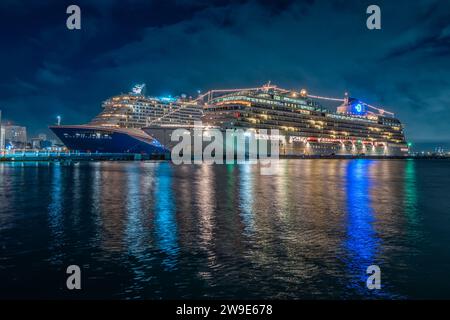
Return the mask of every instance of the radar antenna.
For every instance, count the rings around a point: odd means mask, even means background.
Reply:
[[[133,94],[142,95],[144,95],[146,84],[144,83],[142,84],[137,84],[133,86],[132,91]]]

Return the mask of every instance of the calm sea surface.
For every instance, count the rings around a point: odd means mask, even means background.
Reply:
[[[113,298],[117,299],[216,298],[334,299],[371,298],[450,298],[450,162],[442,160],[281,160],[272,176],[261,175],[258,165],[194,165],[175,166],[167,162],[90,162],[67,166],[45,163],[0,163],[0,298]],[[66,290],[66,268],[74,263],[82,269],[82,291]],[[377,264],[381,269],[382,290],[370,292],[366,287],[366,267]]]

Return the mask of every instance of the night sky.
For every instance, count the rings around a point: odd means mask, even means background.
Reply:
[[[408,139],[415,141],[450,141],[450,0],[386,1],[311,0],[299,1],[214,1],[210,0],[144,1],[98,1],[33,1],[1,0],[0,5],[0,34],[1,40],[0,63],[0,106],[4,118],[28,127],[31,134],[42,132],[61,114],[64,124],[86,123],[100,111],[101,102],[110,96],[128,91],[134,83],[146,82],[148,95],[178,94],[183,93],[194,95],[197,90],[259,86],[270,80],[281,87],[299,90],[304,87],[312,94],[341,97],[346,90],[353,96],[395,112],[405,125]],[[66,7],[71,4],[80,5],[82,13],[82,30],[69,31],[66,27]],[[366,28],[366,9],[371,3],[381,6],[382,29],[371,31]]]

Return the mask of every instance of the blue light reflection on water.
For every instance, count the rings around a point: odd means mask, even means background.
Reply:
[[[154,196],[155,198],[155,230],[157,243],[160,250],[166,254],[166,256],[162,262],[163,266],[169,271],[176,268],[178,254],[179,252],[177,227],[175,215],[174,198],[172,188],[172,170],[170,164],[166,163],[158,165],[155,173],[156,177],[156,183]]]
[[[368,266],[376,264],[376,252],[380,242],[374,229],[374,212],[371,203],[372,200],[370,195],[372,186],[372,182],[370,178],[370,168],[376,162],[369,160],[354,160],[348,162],[346,170],[346,187],[347,229],[347,238],[345,242],[345,246],[349,256],[347,263],[349,274],[353,275],[352,279],[348,284],[351,289],[358,291],[367,291],[366,284],[367,276],[366,271]]]

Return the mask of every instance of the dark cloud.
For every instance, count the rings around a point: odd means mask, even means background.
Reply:
[[[30,126],[32,133],[42,130],[61,113],[65,123],[82,123],[90,120],[100,109],[100,102],[109,96],[126,91],[134,82],[147,82],[150,94],[194,93],[199,89],[261,85],[270,80],[282,86],[298,89],[304,87],[315,93],[339,97],[346,91],[371,103],[385,106],[395,112],[406,125],[408,136],[414,139],[450,139],[447,122],[450,118],[449,70],[450,66],[450,6],[448,1],[377,1],[382,11],[382,30],[370,31],[366,28],[366,11],[369,1],[315,0],[294,1],[244,0],[231,1],[183,0],[149,1],[126,0],[77,1],[82,10],[82,31],[70,31],[65,28],[66,8],[72,1],[21,1],[3,0],[0,4],[0,36],[2,40],[0,55],[0,106],[5,117]]]

